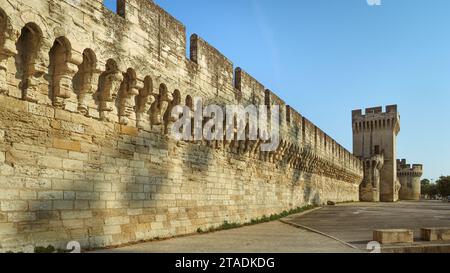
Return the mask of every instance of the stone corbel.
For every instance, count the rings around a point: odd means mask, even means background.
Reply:
[[[292,167],[296,169],[300,168],[299,167],[299,164],[301,155],[297,152],[294,157],[292,164]]]
[[[259,155],[259,150],[261,142],[261,139],[258,137],[256,141],[254,141],[252,146],[251,147],[250,153],[253,159],[254,158],[255,158],[258,153]]]
[[[27,101],[34,102],[38,102],[40,98],[39,97],[40,92],[39,91],[39,85],[45,80],[43,76],[48,74],[48,68],[45,62],[38,60],[34,63],[29,66],[30,73],[27,78],[22,81],[20,86],[23,91],[22,98]]]
[[[275,157],[275,161],[282,161],[284,159],[287,147],[288,144],[286,143],[282,144],[284,145],[279,145],[279,146],[276,152]]]
[[[71,55],[70,53],[71,59],[67,60],[65,69],[64,69],[57,74],[52,76],[54,77],[53,82],[53,92],[54,90],[53,97],[53,106],[60,108],[66,108],[66,100],[70,100],[73,94],[75,94],[72,83],[73,78],[78,70],[78,66],[82,63],[83,59],[82,55],[78,52],[72,50]],[[59,70],[55,69],[55,72]]]
[[[17,53],[18,53],[16,48],[15,41],[10,38],[7,36],[2,46],[0,46],[0,53],[2,57],[11,57],[17,55]]]
[[[131,119],[135,119],[135,98],[139,93],[140,89],[144,88],[144,83],[142,79],[135,79],[125,78],[123,88],[119,98],[120,102],[119,117],[119,122],[123,125],[128,125]],[[124,74],[128,76],[130,75]]]
[[[166,123],[165,134],[169,134],[172,131],[173,125],[177,120],[177,118],[173,117],[172,116],[172,112],[173,108],[180,104],[181,101],[178,101],[182,98],[178,98],[178,100],[177,101],[173,94],[171,97],[171,102],[170,100],[169,106],[166,110],[164,114],[165,120],[166,118]],[[211,147],[213,147],[214,146],[212,142],[211,140],[211,142],[207,142],[207,145]]]
[[[137,101],[136,110],[136,124],[138,128],[143,129],[144,129],[146,124],[150,124],[150,120],[146,120],[145,118],[147,113],[149,113],[151,106],[156,100],[155,94],[153,94],[153,90],[144,90],[144,87],[139,90],[140,94]]]
[[[7,70],[8,60],[12,57],[16,55],[17,55],[17,51],[13,41],[9,39],[6,39],[4,43],[0,48],[0,93],[6,93],[8,88],[7,85]]]
[[[287,164],[292,168],[293,167],[293,163],[295,159],[295,148],[291,147],[291,148],[288,152],[287,160]]]
[[[285,144],[284,143],[280,143],[275,151],[270,152],[269,156],[269,160],[270,162],[275,163],[280,160],[282,159],[282,154],[284,147]]]
[[[88,116],[92,116],[93,113],[90,112],[89,102],[94,100],[93,94],[95,93],[98,87],[99,81],[99,77],[102,72],[99,67],[95,67],[94,69],[89,71],[85,71],[85,75],[83,75],[83,80],[81,90],[84,90],[84,93],[80,94],[78,107],[78,111],[84,115]]]
[[[166,115],[166,113],[169,109],[169,105],[173,98],[172,94],[168,91],[164,94],[161,94],[160,108],[159,117],[160,121],[161,119],[161,123],[165,123],[164,118]],[[169,124],[165,124],[163,125],[167,125]],[[166,121],[169,122],[169,121],[170,120]]]
[[[157,95],[157,99],[154,104],[152,108],[153,108],[152,115],[151,120],[152,118],[152,125],[157,125],[155,126],[164,125],[164,117],[167,110],[171,101],[173,100],[172,94],[166,90],[162,95],[160,90],[159,94]]]
[[[112,69],[103,73],[103,81],[99,89],[99,98],[98,96],[99,103],[100,119],[107,121],[111,121],[111,118],[109,117],[109,113],[114,111],[115,103],[118,94],[123,80],[123,75],[118,69]]]

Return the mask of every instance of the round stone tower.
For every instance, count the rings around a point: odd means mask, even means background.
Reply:
[[[399,195],[401,200],[420,200],[421,196],[421,179],[423,172],[423,165],[419,164],[415,164],[413,165],[407,164],[405,159],[397,160],[397,166],[398,176],[401,186]]]

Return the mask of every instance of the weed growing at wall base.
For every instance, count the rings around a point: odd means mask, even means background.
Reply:
[[[319,207],[316,205],[307,205],[309,206],[300,207],[293,209],[292,209],[288,211],[286,210],[278,214],[273,214],[269,216],[264,216],[260,218],[254,219],[247,223],[239,224],[241,223],[231,223],[227,221],[224,221],[224,222],[221,226],[217,227],[212,227],[207,230],[208,231],[203,231],[201,228],[197,229],[197,233],[206,233],[232,229],[264,223],[275,221],[286,217],[291,215],[301,213]]]

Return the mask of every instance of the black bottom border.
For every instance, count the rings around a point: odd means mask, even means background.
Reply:
[[[334,272],[338,271],[351,272],[364,272],[368,271],[387,272],[407,272],[407,270],[415,270],[426,265],[432,265],[433,270],[439,270],[438,267],[446,264],[446,257],[450,257],[448,254],[0,254],[0,261],[3,267],[10,266],[16,270],[25,270],[24,266],[35,272],[43,270],[47,271],[98,272],[136,272],[175,272],[300,272]],[[208,266],[204,267],[206,262]]]

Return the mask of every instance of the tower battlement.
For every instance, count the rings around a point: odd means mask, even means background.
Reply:
[[[352,117],[354,118],[367,117],[382,114],[398,114],[398,106],[396,105],[389,105],[385,107],[385,111],[383,113],[383,107],[381,106],[366,108],[364,112],[364,114],[362,109],[357,109],[352,111]]]
[[[423,165],[421,164],[407,164],[407,163],[406,159],[398,159],[397,162],[397,171],[399,176],[422,176],[423,172]]]
[[[400,116],[398,112],[397,105],[390,105],[385,107],[385,111],[383,111],[383,107],[380,106],[376,107],[366,108],[364,114],[361,109],[353,110],[352,113],[352,126],[354,132],[360,132],[378,130],[394,130],[395,133],[398,134],[400,130]]]

